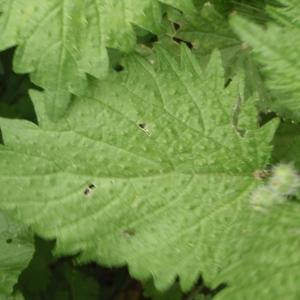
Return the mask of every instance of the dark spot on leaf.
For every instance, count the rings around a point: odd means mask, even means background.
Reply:
[[[127,229],[123,231],[124,236],[127,237],[133,237],[135,234],[135,230],[133,229]]]
[[[12,239],[10,238],[9,237],[6,241],[7,245],[8,244],[12,243]]]
[[[158,36],[152,33],[150,33],[146,31],[144,31],[141,35],[141,32],[136,34],[138,34],[137,39],[138,44],[143,44],[141,45],[145,46],[149,48],[152,48],[155,42],[156,43],[158,40]]]
[[[230,79],[229,77],[224,84],[224,88],[227,88],[232,81],[231,77]]]

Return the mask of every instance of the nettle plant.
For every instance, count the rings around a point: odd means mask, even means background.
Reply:
[[[1,0],[0,4],[1,98],[0,106],[2,142],[0,152],[0,299],[195,299],[239,300],[244,299],[300,299],[300,206],[299,197],[300,97],[300,4],[295,0],[276,1],[266,0],[184,0],[128,0],[120,1],[96,0]]]

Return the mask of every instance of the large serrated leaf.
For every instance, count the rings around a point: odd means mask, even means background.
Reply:
[[[152,275],[159,290],[168,287],[178,274],[183,290],[189,289],[201,272],[207,282],[211,281],[227,262],[227,256],[247,221],[238,216],[248,202],[249,194],[257,184],[252,172],[263,167],[269,160],[271,149],[270,143],[278,121],[272,121],[260,129],[257,124],[255,103],[254,99],[243,100],[243,87],[237,78],[224,90],[224,75],[219,53],[214,53],[205,72],[186,48],[182,48],[181,63],[177,62],[170,54],[161,49],[157,51],[157,59],[153,61],[154,65],[137,56],[128,60],[126,71],[111,75],[109,80],[93,84],[90,95],[76,98],[66,118],[55,124],[48,120],[41,104],[45,100],[41,92],[32,93],[40,125],[36,126],[30,122],[4,119],[0,120],[5,146],[1,147],[0,166],[0,199],[10,199],[1,203],[1,207],[6,208],[44,237],[57,238],[57,254],[80,253],[79,261],[84,262],[94,260],[106,265],[128,265],[132,275],[140,279],[146,279]]]
[[[75,92],[86,88],[86,73],[101,79],[107,72],[109,63],[106,47],[116,48],[126,52],[133,50],[136,40],[134,24],[155,33],[160,30],[161,14],[161,8],[158,0],[135,1],[101,0],[45,0],[41,3],[35,0],[0,0],[0,9],[2,13],[0,20],[1,35],[0,40],[0,49],[6,49],[13,46],[18,46],[15,56],[14,65],[15,71],[21,73],[31,73],[31,77],[34,83],[47,90],[47,110],[54,119],[63,115],[71,100],[70,92]],[[193,9],[192,1],[188,1],[183,5],[175,0],[161,0],[182,9]]]

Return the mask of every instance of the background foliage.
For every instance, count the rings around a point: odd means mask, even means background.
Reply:
[[[277,1],[273,0],[186,0],[127,0],[121,1],[99,0],[48,0],[41,3],[34,0],[0,0],[0,120],[1,134],[0,161],[0,297],[4,299],[88,299],[126,300],[151,299],[155,300],[262,299],[300,299],[299,245],[299,171],[298,146],[300,142],[299,119],[299,24],[300,4],[294,0]]]

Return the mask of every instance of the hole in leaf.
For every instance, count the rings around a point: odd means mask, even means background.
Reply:
[[[154,43],[158,42],[158,36],[154,34],[148,32],[140,28],[137,31],[137,41],[138,43],[146,46],[147,47],[152,48],[154,44]]]
[[[149,137],[151,134],[148,127],[146,123],[139,123],[137,124],[139,128],[145,132]]]
[[[141,129],[145,129],[146,128],[146,124],[144,123],[139,123],[138,125]]]
[[[179,30],[181,28],[180,24],[174,22],[174,24],[173,22],[174,28],[175,30]]]
[[[87,196],[91,194],[92,190],[96,188],[95,184],[91,183],[93,184],[89,184],[87,188],[85,188],[84,193],[85,196]]]
[[[183,40],[179,38],[175,37],[173,37],[173,39],[175,42],[179,44],[184,43],[188,46],[189,49],[193,49],[193,44],[191,42]]]
[[[114,70],[118,72],[122,72],[124,70],[124,66],[120,65],[122,64],[117,64],[116,66],[115,64]]]

